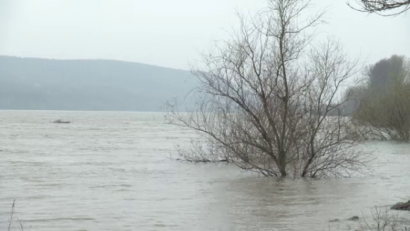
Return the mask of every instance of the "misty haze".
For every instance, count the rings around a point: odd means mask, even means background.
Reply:
[[[314,0],[135,1],[59,0],[0,0],[0,231],[106,230],[315,230],[410,231],[410,11],[410,0],[358,0],[336,1]]]

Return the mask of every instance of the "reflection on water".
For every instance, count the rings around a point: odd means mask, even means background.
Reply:
[[[396,202],[410,200],[410,145],[403,144],[368,142],[364,147],[378,157],[369,175],[349,179],[303,180],[282,180],[260,177],[245,173],[230,165],[194,164],[180,163],[170,159],[175,144],[187,143],[192,133],[164,124],[161,114],[102,112],[70,112],[2,111],[0,117],[0,230],[6,230],[11,204],[15,197],[17,216],[32,230],[250,230],[327,230],[331,219],[345,220],[355,215],[366,217],[373,206],[388,207]],[[57,119],[71,120],[73,124],[55,124],[51,122]],[[342,220],[341,227],[354,224]],[[401,212],[405,218],[410,219],[410,214]]]

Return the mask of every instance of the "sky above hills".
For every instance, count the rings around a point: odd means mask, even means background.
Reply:
[[[229,31],[237,25],[236,11],[253,12],[265,6],[266,0],[149,0],[34,0],[0,0],[0,55],[8,55],[24,57],[35,57],[59,59],[113,59],[145,63],[181,69],[189,69],[189,63],[198,59],[198,52],[209,50],[215,40],[223,40],[229,38]],[[364,63],[371,63],[394,54],[401,54],[410,57],[410,14],[395,17],[384,17],[357,12],[348,7],[345,0],[330,1],[326,0],[313,0],[316,9],[329,8],[326,18],[328,24],[320,28],[321,31],[340,39],[348,53],[354,57],[359,56]]]

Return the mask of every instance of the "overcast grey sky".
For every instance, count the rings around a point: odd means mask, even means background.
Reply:
[[[187,69],[190,61],[198,58],[198,51],[208,50],[212,45],[212,41],[226,39],[228,35],[225,30],[233,28],[237,21],[235,14],[237,10],[254,12],[265,5],[266,0],[74,0],[0,0],[0,55],[65,59],[114,59],[145,63],[176,68]],[[394,54],[401,54],[410,57],[410,15],[403,15],[392,18],[356,12],[348,7],[345,0],[312,0],[318,9],[331,6],[327,16],[328,25],[323,30],[339,39],[352,56],[360,55],[361,59],[371,63]]]

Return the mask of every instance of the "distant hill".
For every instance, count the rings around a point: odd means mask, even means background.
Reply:
[[[31,58],[23,58],[0,56],[0,109],[23,110],[103,110],[132,111],[161,111],[165,102],[174,98],[183,99],[197,84],[197,80],[188,71],[172,69],[136,63],[105,60],[55,60]]]

